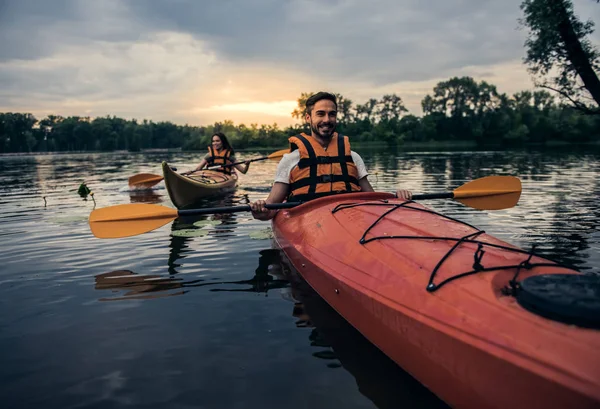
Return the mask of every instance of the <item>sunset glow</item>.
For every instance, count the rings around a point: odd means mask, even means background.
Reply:
[[[339,93],[358,104],[393,93],[399,95],[411,114],[422,115],[421,101],[440,82],[455,76],[469,76],[495,84],[499,92],[510,94],[534,87],[523,63],[525,33],[516,29],[519,16],[519,0],[496,3],[464,2],[450,7],[443,2],[430,7],[416,2],[377,0],[377,8],[350,1],[324,4],[319,13],[299,1],[273,6],[235,1],[241,12],[232,15],[216,3],[184,1],[173,7],[161,2],[133,3],[117,0],[93,6],[93,14],[74,0],[68,14],[39,4],[37,8],[28,8],[12,1],[2,10],[5,16],[0,32],[16,41],[3,44],[0,54],[0,112],[29,112],[40,118],[49,114],[91,116],[115,115],[120,117],[203,125],[226,120],[243,123],[290,125],[297,122],[291,114],[301,93],[323,90]],[[600,8],[583,0],[576,0],[576,6],[583,19],[600,14]],[[322,24],[332,19],[345,22],[337,25]],[[224,16],[217,24],[212,15]],[[598,43],[599,34],[595,32],[592,39]]]

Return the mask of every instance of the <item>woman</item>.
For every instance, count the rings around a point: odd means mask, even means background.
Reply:
[[[194,170],[186,173],[189,174],[201,170],[206,167],[217,165],[230,164],[236,162],[234,151],[224,134],[220,132],[215,132],[212,137],[212,142],[211,146],[208,146],[208,153]],[[246,174],[249,168],[250,162],[247,161],[242,164],[238,164],[233,166],[222,167],[210,169],[228,174],[232,174],[232,168],[238,169],[241,173]]]

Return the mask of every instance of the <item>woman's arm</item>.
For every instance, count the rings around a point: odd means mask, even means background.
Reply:
[[[194,171],[198,171],[202,169],[207,166],[207,161],[204,157],[199,164],[194,170]]]
[[[239,164],[234,166],[235,168],[241,172],[241,173],[246,174],[249,168],[251,162],[247,161],[243,163],[245,164]]]

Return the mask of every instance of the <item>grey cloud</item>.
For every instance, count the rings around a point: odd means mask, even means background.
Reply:
[[[146,66],[139,54],[127,55],[133,44],[154,41],[155,34],[166,32],[184,33],[204,42],[223,65],[243,67],[249,64],[309,74],[318,83],[344,84],[349,91],[354,82],[378,88],[404,81],[425,81],[459,75],[465,66],[486,66],[520,59],[524,54],[523,44],[525,33],[517,30],[521,0],[370,0],[111,0],[0,0],[0,99],[4,102],[27,97],[59,101],[63,98],[111,99],[133,95],[169,93],[188,72],[180,73],[172,81],[161,75],[161,67],[154,68],[151,63],[168,67],[169,61],[150,60]],[[575,9],[584,19],[600,17],[600,6],[588,0],[575,0]],[[109,57],[92,63],[72,50],[94,50],[101,54],[108,52]],[[47,58],[58,55],[70,55],[75,62],[46,67]],[[13,63],[15,59],[28,60],[40,66],[23,69]],[[164,53],[167,59],[180,54]]]
[[[152,27],[139,26],[134,19],[130,19],[127,10],[121,0],[105,0],[98,2],[83,0],[2,0],[0,7],[0,36],[3,40],[0,46],[0,62],[16,59],[33,60],[50,56],[65,46],[74,45],[91,45],[98,41],[118,42],[135,40],[147,33],[155,31]]]
[[[45,41],[46,29],[54,25],[76,20],[77,16],[73,13],[72,0],[59,0],[55,2],[45,1],[22,1],[4,0],[0,5],[0,37],[2,41],[0,48],[0,61],[12,59],[34,59],[51,54],[53,48],[50,43]]]
[[[82,0],[31,0],[19,1],[4,1],[1,35],[12,40],[0,48],[0,60],[15,58],[35,58],[48,55],[65,43],[82,44],[97,41],[133,41],[153,32],[166,30],[189,33],[209,44],[220,59],[232,62],[258,62],[298,68],[319,75],[325,79],[341,78],[373,81],[377,85],[404,80],[423,80],[447,75],[464,66],[492,64],[522,58],[524,34],[516,31],[520,0],[465,0],[424,2],[417,0],[326,1],[302,0],[225,0],[218,1],[178,0],[130,0],[98,2],[92,15],[89,11],[90,2]]]
[[[238,62],[257,61],[278,65],[298,67],[326,79],[342,78],[372,81],[377,85],[405,80],[425,80],[437,76],[451,75],[453,71],[466,65],[486,65],[522,57],[523,37],[516,31],[520,0],[431,2],[386,0],[325,2],[321,1],[295,0],[282,1],[270,0],[253,1],[235,0],[208,3],[186,0],[175,2],[134,0],[127,3],[135,15],[150,22],[157,28],[186,31],[208,41],[221,58]]]

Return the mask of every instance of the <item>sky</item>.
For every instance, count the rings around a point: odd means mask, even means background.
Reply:
[[[520,0],[216,0],[0,0],[0,112],[30,112],[40,119],[48,115],[113,116],[196,125],[206,125],[228,119],[237,124],[277,124],[281,127],[298,122],[290,116],[302,92],[328,91],[341,94],[356,104],[391,93],[398,94],[411,114],[422,115],[420,100],[438,83],[455,76],[471,76],[477,81],[488,81],[507,94],[533,88],[533,82],[524,65],[526,29],[519,29]],[[583,20],[591,19],[600,24],[600,7],[595,0],[574,0],[575,13]],[[600,32],[595,32],[591,40],[600,45]]]

